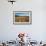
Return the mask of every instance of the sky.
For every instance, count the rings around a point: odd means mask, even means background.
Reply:
[[[16,13],[17,16],[29,16],[29,14],[27,13]]]
[[[18,16],[29,16],[29,12],[19,12],[15,14]],[[30,12],[30,14],[31,14],[31,13]]]

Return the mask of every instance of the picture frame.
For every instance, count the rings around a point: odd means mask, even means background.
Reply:
[[[13,24],[19,25],[23,25],[24,23],[24,25],[28,24],[32,24],[32,11],[13,11]]]

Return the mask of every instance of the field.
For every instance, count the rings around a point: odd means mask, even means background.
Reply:
[[[15,18],[15,22],[29,22],[29,16],[16,16]]]

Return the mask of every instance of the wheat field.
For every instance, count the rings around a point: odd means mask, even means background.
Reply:
[[[16,16],[15,18],[15,22],[29,22],[29,16]]]

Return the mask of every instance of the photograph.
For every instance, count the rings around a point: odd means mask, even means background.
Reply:
[[[14,11],[13,14],[13,23],[16,24],[32,24],[32,11]]]

